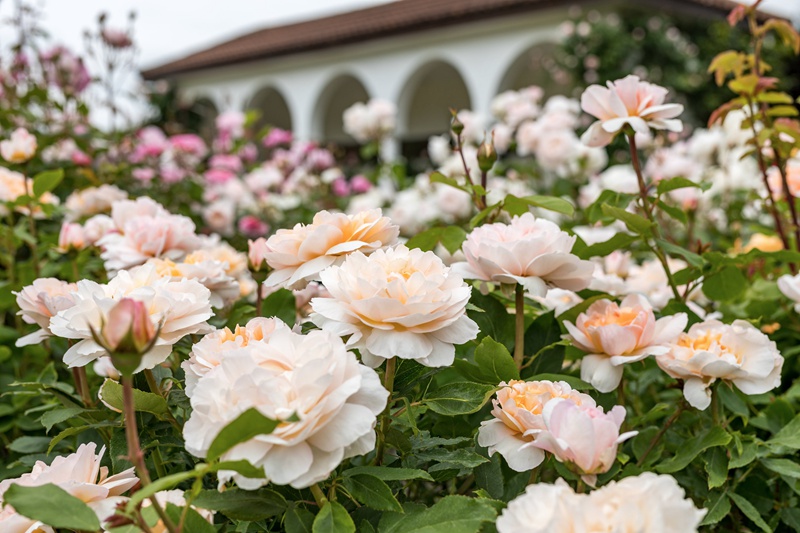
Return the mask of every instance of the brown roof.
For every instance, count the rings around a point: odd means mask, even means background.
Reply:
[[[317,19],[259,30],[141,72],[145,79],[157,79],[193,71],[342,45],[406,33],[438,28],[477,20],[578,3],[588,0],[399,0],[389,3]],[[655,3],[663,9],[665,2],[677,7],[720,11],[728,11],[736,5],[732,0],[668,0]]]

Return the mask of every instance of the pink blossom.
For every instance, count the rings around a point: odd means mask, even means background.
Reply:
[[[683,106],[679,104],[663,104],[668,92],[665,88],[640,80],[638,76],[630,75],[622,79],[608,83],[607,88],[597,85],[589,86],[581,96],[581,106],[584,111],[599,119],[583,134],[582,141],[589,146],[607,146],[625,126],[630,126],[635,132],[646,133],[650,128],[681,132],[683,127],[681,121],[675,118],[683,112]]]
[[[249,265],[252,270],[258,271],[265,266],[266,256],[269,251],[267,244],[267,240],[262,236],[254,241],[249,239],[248,244],[248,253]]]
[[[150,168],[136,168],[131,171],[132,176],[136,179],[144,182],[148,182],[152,180],[155,176],[155,171]]]
[[[170,165],[171,166],[165,166],[160,169],[160,174],[163,181],[167,183],[173,183],[181,181],[186,177],[187,173],[186,171],[179,167]]]
[[[78,166],[91,166],[92,160],[90,156],[84,152],[78,149],[77,149],[71,154],[71,159],[74,164]]]
[[[335,164],[335,160],[331,152],[322,148],[315,148],[307,154],[306,161],[306,165],[311,169],[321,171],[331,167]]]
[[[331,190],[334,195],[338,197],[344,197],[349,195],[351,191],[346,179],[342,178],[339,178],[331,183]]]
[[[584,480],[593,485],[596,479],[596,474],[607,472],[613,464],[616,458],[618,444],[636,435],[636,431],[620,434],[619,431],[626,414],[624,407],[616,405],[606,414],[602,408],[588,405],[578,405],[572,401],[560,398],[554,398],[545,404],[542,414],[547,429],[537,434],[533,446],[549,451],[560,461],[572,464],[584,476]]]
[[[77,223],[64,222],[61,228],[58,241],[58,251],[65,252],[72,250],[83,250],[88,244],[87,240],[83,227]]]
[[[101,36],[104,42],[110,47],[118,49],[124,49],[132,46],[133,42],[128,33],[123,30],[116,28],[104,28],[101,32]]]
[[[211,157],[209,164],[212,168],[226,169],[232,172],[239,173],[243,167],[241,159],[235,155],[223,154],[218,154]]]
[[[216,128],[222,133],[224,133],[233,138],[240,138],[244,132],[244,127],[246,120],[245,114],[239,111],[232,110],[221,113],[216,119]]]
[[[373,186],[371,182],[363,175],[359,174],[350,179],[350,186],[354,194],[359,194],[364,193],[370,190]]]
[[[208,149],[204,141],[198,136],[194,134],[178,134],[169,138],[169,142],[172,148],[175,150],[200,157],[204,157],[206,154]]]
[[[236,175],[235,173],[229,170],[222,168],[211,168],[205,172],[204,176],[207,182],[213,184],[223,184],[231,180],[235,179]]]
[[[249,163],[255,162],[258,158],[258,150],[255,144],[251,143],[247,143],[239,150],[238,155],[242,161],[251,162]]]
[[[65,47],[58,45],[42,53],[40,57],[48,83],[59,87],[65,94],[74,95],[81,93],[91,82],[91,77],[82,60]]]
[[[266,148],[272,148],[283,145],[290,145],[293,139],[293,135],[291,131],[285,130],[278,128],[272,128],[263,140],[263,143]]]
[[[249,237],[256,237],[265,235],[269,231],[270,227],[269,225],[261,220],[257,217],[252,215],[245,215],[238,221],[238,227],[240,232]]]
[[[143,301],[127,298],[123,298],[108,311],[107,320],[102,329],[102,337],[106,346],[112,350],[130,350],[140,354],[151,343],[156,333],[146,305]]]

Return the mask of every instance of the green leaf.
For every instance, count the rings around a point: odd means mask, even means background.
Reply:
[[[42,415],[40,421],[48,433],[54,425],[68,420],[86,411],[84,408],[78,407],[66,407],[64,408],[59,408],[48,411]]]
[[[496,388],[488,385],[470,382],[453,382],[445,385],[431,392],[423,401],[431,410],[442,415],[453,416],[475,413],[485,405]]]
[[[36,198],[41,197],[44,193],[49,192],[56,188],[64,178],[64,173],[63,169],[55,169],[41,172],[33,177],[33,193]]]
[[[673,178],[660,180],[657,185],[657,193],[659,196],[665,193],[684,188],[703,188],[700,184],[694,182],[684,177],[677,176]]]
[[[340,504],[336,502],[326,502],[314,520],[312,528],[312,533],[355,533],[355,524],[345,508]]]
[[[168,503],[165,510],[166,513],[175,524],[181,523],[183,517],[185,516],[184,521],[183,531],[194,533],[216,533],[216,528],[198,513],[195,509],[189,508],[184,515],[184,508],[179,507],[171,503]]]
[[[693,267],[702,268],[705,262],[701,256],[674,244],[662,239],[657,239],[656,242],[660,248],[669,254],[675,256],[679,256],[686,260],[687,263]]]
[[[486,377],[490,378],[492,383],[496,384],[504,381],[506,382],[516,379],[520,379],[519,371],[514,361],[507,348],[502,344],[487,336],[483,338],[480,344],[475,350],[475,361],[480,369]]]
[[[797,415],[792,419],[790,423],[785,426],[774,436],[765,443],[771,447],[777,447],[788,448],[794,450],[800,449],[800,415]]]
[[[532,362],[527,362],[521,373],[522,377],[526,379],[537,374],[559,372],[563,366],[565,349],[562,343],[560,322],[555,318],[555,312],[551,311],[539,315],[526,330],[524,336],[525,356],[535,357]]]
[[[291,327],[294,325],[296,318],[296,300],[292,291],[285,289],[279,289],[265,298],[262,303],[262,316],[273,316],[280,319]]]
[[[461,249],[463,241],[467,238],[467,233],[460,226],[448,226],[443,228],[439,239],[441,243],[448,252],[452,254]]]
[[[744,293],[748,286],[748,281],[744,274],[735,266],[731,265],[722,268],[718,273],[716,273],[703,280],[702,289],[703,293],[710,299],[720,301],[732,300]]]
[[[160,478],[148,485],[140,488],[134,493],[131,496],[127,503],[126,508],[127,512],[132,512],[141,502],[160,491],[172,489],[182,482],[189,479],[198,477],[200,473],[197,469],[185,472],[181,472]]]
[[[604,257],[617,250],[624,250],[629,248],[631,244],[639,240],[638,236],[622,232],[616,234],[610,239],[606,241],[587,246],[581,248],[576,244],[572,252],[582,259],[589,259],[593,257]]]
[[[405,468],[399,468],[380,466],[358,466],[349,469],[343,472],[343,476],[353,476],[365,474],[372,476],[384,481],[397,481],[404,480],[421,479],[433,482],[433,478],[426,471],[417,469]]]
[[[299,507],[291,507],[286,513],[284,517],[284,524],[286,533],[311,533],[314,520],[314,516],[306,509]]]
[[[398,519],[396,514],[386,513],[380,522],[379,533],[478,533],[485,523],[494,522],[497,512],[488,501],[464,496],[447,496],[429,508],[413,513],[408,511]]]
[[[414,457],[423,461],[432,461],[450,464],[465,468],[473,468],[489,461],[486,457],[480,455],[469,449],[461,448],[455,450],[451,450],[442,448],[436,448],[430,450],[418,451],[414,453]]]
[[[783,508],[781,511],[781,521],[793,528],[796,531],[800,532],[800,508]]]
[[[766,468],[781,475],[795,479],[800,479],[800,464],[797,463],[789,459],[781,458],[762,458],[760,461]]]
[[[426,230],[414,236],[405,243],[409,249],[418,248],[424,251],[429,251],[434,249],[439,242],[452,254],[459,250],[467,235],[463,229],[457,226],[447,226],[443,227],[434,227]]]
[[[763,519],[757,509],[745,498],[735,493],[729,493],[729,496],[735,504],[742,512],[746,516],[757,526],[766,533],[772,533],[772,530],[769,526]]]
[[[748,465],[756,459],[758,450],[758,443],[751,441],[747,442],[744,442],[741,453],[736,449],[731,449],[731,454],[729,462],[729,469],[741,468]]]
[[[457,180],[446,176],[440,172],[432,172],[429,177],[430,183],[441,183],[463,191],[469,192],[468,188],[459,184]]]
[[[605,215],[621,221],[632,231],[641,235],[650,235],[654,223],[639,215],[629,212],[624,209],[608,205],[601,205],[601,212]]]
[[[211,444],[208,451],[207,456],[207,461],[214,461],[231,448],[258,435],[269,434],[282,422],[267,418],[263,415],[255,408],[250,408],[237,417],[236,419],[225,426],[214,439]]]
[[[721,448],[717,447],[712,449],[706,458],[705,465],[706,472],[708,473],[708,485],[709,489],[720,487],[726,482],[728,473],[728,459],[726,451]]]
[[[708,511],[707,513],[699,525],[712,525],[717,523],[727,516],[731,509],[731,505],[728,496],[726,492],[722,492],[715,498],[709,498],[706,507]]]
[[[385,511],[404,512],[389,486],[385,482],[373,476],[364,474],[358,474],[344,477],[343,484],[349,493],[359,502],[373,509],[380,511]]]
[[[52,527],[82,531],[98,531],[101,525],[95,513],[85,503],[53,484],[48,483],[43,485],[30,487],[13,484],[3,493],[3,503],[10,505],[20,514],[33,520],[37,520]]]
[[[718,426],[714,426],[699,435],[683,443],[678,450],[675,456],[661,464],[657,468],[658,473],[669,473],[676,472],[683,469],[687,466],[701,453],[705,450],[713,447],[726,445],[733,438],[725,430]]]
[[[220,512],[232,520],[257,521],[284,513],[288,506],[284,497],[275,491],[263,488],[254,491],[250,491],[234,488],[221,492],[214,490],[203,490],[195,499],[192,504],[202,508]]]
[[[669,216],[682,224],[688,224],[688,217],[687,213],[680,208],[669,204],[660,199],[656,201],[656,203],[660,210],[664,212]]]
[[[521,215],[529,211],[530,207],[537,207],[556,212],[569,216],[574,215],[574,206],[569,202],[561,198],[535,195],[523,197],[519,197],[508,194],[504,201],[504,208],[510,215]]]
[[[147,412],[159,416],[165,415],[168,411],[168,406],[166,401],[162,396],[155,394],[135,389],[133,391],[135,410],[141,412]],[[109,405],[120,412],[122,412],[124,407],[123,396],[123,387],[117,382],[107,378],[99,390],[99,395],[103,402]]]
[[[249,461],[242,459],[243,460],[227,461],[223,461],[215,463],[209,468],[209,472],[216,472],[222,470],[227,470],[234,471],[248,478],[259,479],[266,477],[263,468],[253,466]]]

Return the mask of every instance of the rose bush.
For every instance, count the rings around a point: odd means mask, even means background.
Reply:
[[[429,139],[426,172],[407,178],[402,164],[375,157],[398,123],[394,103],[381,100],[359,103],[341,117],[363,158],[259,124],[256,115],[228,109],[219,115],[208,138],[170,126],[100,132],[89,123],[87,92],[95,75],[74,52],[45,43],[30,29],[0,79],[0,264],[0,430],[5,444],[0,472],[0,530],[24,533],[67,531],[210,533],[286,531],[474,533],[493,531],[655,532],[800,530],[798,507],[800,240],[796,195],[800,134],[796,103],[767,72],[760,54],[767,47],[800,51],[800,36],[782,20],[766,21],[742,6],[729,19],[749,22],[753,48],[722,53],[708,67],[715,81],[735,93],[704,128],[689,129],[670,90],[633,75],[588,88],[580,99],[547,95],[539,86],[503,92],[493,100],[491,121],[469,110],[454,110],[451,130]],[[133,52],[132,29],[113,29],[102,17],[93,42],[116,57]]]

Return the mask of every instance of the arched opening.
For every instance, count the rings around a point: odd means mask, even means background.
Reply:
[[[343,147],[349,147],[357,144],[353,138],[343,131],[343,114],[346,109],[358,102],[365,102],[369,100],[369,95],[365,87],[357,78],[349,74],[339,76],[330,81],[322,91],[315,105],[313,130],[315,137],[319,140],[326,142],[331,142]]]
[[[219,112],[218,108],[212,99],[208,97],[199,97],[193,101],[190,108],[192,116],[196,117],[197,123],[196,129],[200,136],[208,140],[212,139],[215,133],[215,122]]]
[[[534,45],[528,48],[518,56],[507,68],[498,88],[497,93],[509,90],[517,90],[534,85],[541,87],[547,97],[556,94],[568,94],[571,88],[569,80],[553,74],[555,70],[555,49],[557,45],[551,41]]]
[[[278,90],[272,87],[266,87],[259,90],[250,101],[248,106],[248,110],[255,110],[259,112],[259,118],[255,125],[255,131],[260,131],[267,126],[280,128],[291,131],[293,126],[291,114],[286,100]]]
[[[454,66],[443,61],[437,60],[425,64],[419,68],[410,76],[401,93],[399,105],[399,119],[402,154],[409,160],[419,156],[426,148],[428,138],[432,135],[440,135],[449,131],[451,118],[450,107],[458,110],[471,108],[471,97],[462,76]]]

